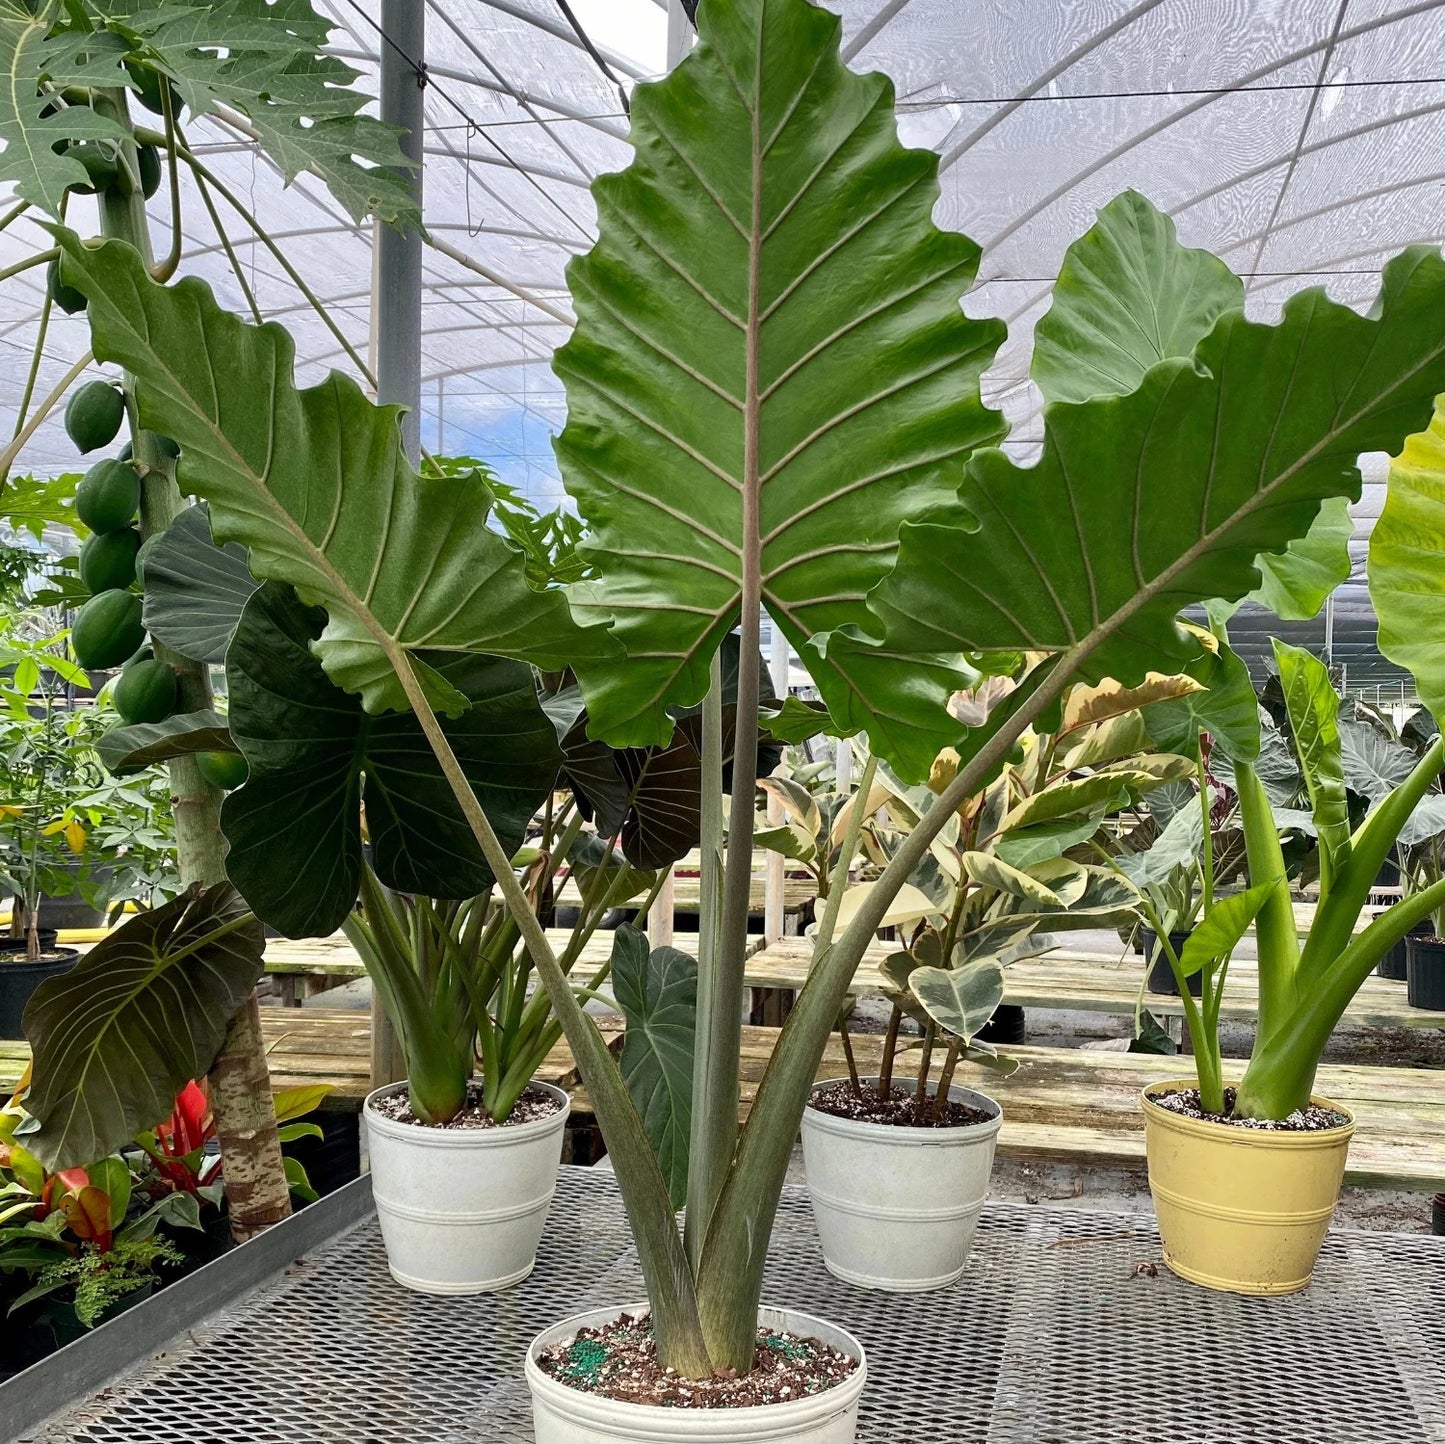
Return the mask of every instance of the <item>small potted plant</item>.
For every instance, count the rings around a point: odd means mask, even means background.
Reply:
[[[7,618],[0,636],[0,889],[11,894],[12,908],[9,937],[0,940],[0,1037],[21,1038],[21,1019],[27,1000],[44,979],[67,971],[77,955],[74,949],[59,947],[46,896],[73,888],[65,863],[87,853],[88,827],[73,804],[76,789],[70,731],[80,720],[69,715],[63,701],[66,685],[85,682],[84,674],[62,655],[65,633],[39,634],[37,613],[18,613]]]
[[[171,1239],[158,1231],[161,1225],[183,1229],[200,1228],[196,1200],[177,1194],[153,1201],[136,1187],[131,1166],[117,1154],[90,1165],[51,1173],[14,1138],[25,1112],[14,1099],[0,1114],[0,1272],[19,1275],[26,1285],[8,1306],[11,1315],[42,1302],[44,1320],[60,1347],[149,1296],[164,1266],[180,1264],[185,1256]]]
[[[861,1079],[854,1063],[845,1019],[840,1021],[849,1077],[822,1083],[813,1090],[801,1124],[805,1174],[826,1265],[832,1274],[859,1287],[897,1291],[919,1291],[944,1287],[963,1274],[979,1214],[986,1199],[1002,1110],[988,1095],[954,1083],[959,1061],[966,1058],[1008,1071],[991,1046],[976,1038],[995,1013],[1003,993],[1003,972],[995,956],[970,950],[979,939],[959,938],[945,955],[943,934],[930,928],[884,965],[892,986],[893,1008],[880,1075]],[[924,1028],[916,1083],[895,1087],[893,1073],[899,1019],[905,1011]]]
[[[1200,999],[1184,998],[1199,1071],[1196,1082],[1151,1084],[1143,1094],[1150,1177],[1167,1263],[1177,1274],[1210,1287],[1242,1293],[1287,1293],[1306,1287],[1338,1193],[1354,1121],[1347,1109],[1312,1092],[1325,1043],[1350,1000],[1386,950],[1445,900],[1445,883],[1437,882],[1386,911],[1358,936],[1353,931],[1378,871],[1411,814],[1445,765],[1445,744],[1436,739],[1406,780],[1386,795],[1361,827],[1351,832],[1337,721],[1337,700],[1324,665],[1305,651],[1274,643],[1296,752],[1310,795],[1321,855],[1321,900],[1302,946],[1298,935],[1276,821],[1252,761],[1241,752],[1234,761],[1251,887],[1215,901],[1181,951],[1166,943],[1165,952],[1180,984],[1201,975]],[[1252,1057],[1237,1083],[1226,1083],[1218,1032],[1219,1012],[1233,948],[1252,924],[1258,944],[1259,1014]]]

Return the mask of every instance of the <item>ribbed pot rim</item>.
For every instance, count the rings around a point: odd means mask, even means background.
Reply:
[[[1189,1136],[1261,1149],[1289,1149],[1304,1150],[1335,1147],[1349,1140],[1358,1124],[1352,1110],[1322,1095],[1312,1093],[1310,1103],[1344,1115],[1349,1122],[1335,1128],[1310,1131],[1293,1131],[1243,1128],[1201,1119],[1188,1118],[1158,1104],[1151,1095],[1159,1091],[1198,1087],[1198,1078],[1160,1080],[1141,1089],[1140,1097],[1146,1121],[1156,1126]]]
[[[827,1320],[797,1310],[764,1304],[758,1312],[761,1324],[777,1318],[780,1326],[795,1334],[824,1333],[844,1341],[845,1351],[857,1360],[858,1367],[850,1377],[831,1389],[793,1401],[722,1409],[685,1410],[612,1399],[574,1389],[545,1373],[535,1361],[540,1349],[586,1327],[608,1322],[625,1313],[639,1317],[652,1311],[649,1303],[589,1310],[569,1317],[543,1330],[528,1344],[523,1371],[530,1389],[576,1421],[614,1425],[624,1416],[650,1437],[671,1441],[732,1435],[763,1439],[836,1416],[854,1405],[866,1384],[867,1360],[863,1346],[851,1332]]]
[[[375,1099],[391,1095],[408,1087],[406,1080],[377,1088],[367,1095],[363,1107],[367,1127],[388,1138],[416,1146],[464,1149],[479,1149],[509,1146],[526,1142],[559,1130],[564,1126],[570,1111],[570,1097],[565,1091],[549,1083],[534,1079],[527,1086],[543,1091],[563,1105],[556,1113],[529,1123],[488,1128],[462,1129],[437,1128],[426,1125],[399,1122],[377,1113],[372,1106]]]
[[[972,1143],[982,1143],[996,1136],[1003,1122],[1003,1107],[991,1096],[959,1084],[953,1084],[948,1092],[951,1100],[990,1110],[993,1116],[984,1123],[938,1127],[909,1127],[843,1118],[812,1107],[810,1103],[805,1109],[805,1118],[810,1127],[826,1132],[877,1141],[934,1146],[966,1146]],[[851,1080],[839,1078],[816,1082],[809,1095],[828,1087]],[[877,1075],[860,1077],[860,1082],[877,1084]],[[936,1096],[936,1087],[930,1096]]]

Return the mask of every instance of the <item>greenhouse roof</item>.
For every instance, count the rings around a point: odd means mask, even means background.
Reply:
[[[1039,437],[1039,397],[1027,378],[1033,324],[1043,312],[1065,248],[1120,189],[1138,188],[1173,217],[1185,242],[1213,249],[1246,279],[1249,311],[1267,320],[1296,289],[1322,283],[1335,298],[1364,307],[1376,293],[1381,262],[1407,243],[1441,241],[1445,142],[1445,0],[973,0],[833,0],[843,14],[845,58],[894,78],[904,139],[941,155],[938,223],[974,236],[985,255],[967,310],[1006,318],[1010,335],[984,385],[1013,425],[1011,446],[1026,448]],[[435,244],[425,253],[423,438],[438,449],[481,456],[544,505],[563,498],[549,439],[562,423],[563,397],[548,360],[571,323],[563,268],[592,238],[595,213],[588,182],[628,161],[626,98],[633,85],[666,69],[670,14],[662,0],[427,0],[425,221]],[[366,354],[373,283],[373,239],[308,175],[286,188],[237,115],[192,124],[192,145],[256,214],[355,348]],[[348,359],[290,278],[234,211],[222,218],[262,310],[294,330],[304,380]],[[34,340],[44,280],[31,271],[0,292],[5,395],[19,396]],[[335,23],[333,50],[376,82],[380,0],[314,0]],[[208,277],[230,306],[245,306],[218,237],[199,205],[188,205],[183,270]],[[47,338],[41,388],[52,386],[85,346],[84,321],[57,316]],[[36,471],[74,469],[75,457],[57,426],[37,433],[20,464]],[[24,220],[0,236],[0,265],[33,248],[38,233]],[[1379,506],[1379,462],[1356,513],[1362,535]],[[79,201],[70,216],[81,230],[94,228],[93,201]],[[157,235],[168,222],[157,198]]]

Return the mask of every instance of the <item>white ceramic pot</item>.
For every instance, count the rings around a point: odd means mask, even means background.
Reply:
[[[764,1307],[759,1310],[759,1324],[821,1341],[858,1360],[858,1368],[843,1383],[816,1395],[790,1402],[760,1406],[693,1410],[621,1402],[576,1390],[544,1373],[534,1360],[541,1349],[572,1338],[584,1327],[600,1327],[623,1314],[647,1314],[647,1304],[596,1310],[576,1315],[542,1332],[530,1343],[525,1362],[525,1375],[532,1394],[535,1444],[597,1444],[601,1441],[634,1441],[638,1444],[683,1444],[694,1439],[714,1444],[854,1444],[858,1404],[866,1379],[866,1362],[861,1344],[844,1330],[801,1312]]]
[[[801,1124],[805,1175],[826,1264],[835,1277],[864,1288],[894,1291],[923,1291],[947,1286],[962,1275],[988,1187],[1003,1110],[989,1096],[954,1085],[949,1098],[992,1115],[987,1123],[955,1128],[901,1127],[843,1119],[808,1106]]]
[[[374,1100],[406,1090],[406,1083],[388,1085],[369,1094],[364,1107],[374,1200],[393,1278],[409,1288],[435,1294],[469,1294],[506,1288],[529,1275],[556,1185],[564,1129],[571,1102],[566,1093],[548,1083],[531,1084],[562,1104],[557,1113],[534,1122],[481,1129],[442,1129],[397,1122],[373,1111]]]

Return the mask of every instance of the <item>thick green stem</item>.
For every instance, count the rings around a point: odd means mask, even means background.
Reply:
[[[1257,1038],[1263,1042],[1292,1014],[1296,999],[1296,977],[1300,963],[1299,939],[1278,832],[1266,792],[1251,764],[1236,763],[1235,776],[1251,884],[1256,886],[1273,881],[1275,885],[1255,921],[1258,956],[1258,1007]]]
[[[224,1175],[233,1235],[240,1241],[291,1213],[289,1199],[254,992],[232,1023],[211,1070],[211,1101],[225,1157]],[[221,791],[204,778],[194,757],[179,757],[169,764],[179,869],[182,883],[224,881],[226,844],[220,825]],[[133,456],[142,469],[141,532],[144,539],[161,533],[184,507],[158,436],[133,427]],[[143,197],[138,188],[123,196],[113,187],[102,193],[100,206],[102,234],[128,242],[151,266],[153,259]],[[155,643],[155,655],[176,673],[178,711],[204,711],[215,705],[207,668]],[[123,91],[96,92],[95,109],[128,128],[127,104]],[[125,157],[134,169],[136,162],[134,141],[124,141]]]
[[[736,1121],[737,1099],[727,1092],[728,1079],[713,1069],[719,1028],[725,1026],[720,959],[720,911],[722,903],[724,852],[722,681],[720,652],[713,655],[709,687],[703,702],[700,807],[700,884],[697,1006],[685,1226],[685,1247],[694,1273],[700,1263],[708,1221],[724,1179],[732,1148],[713,1125],[715,1113],[730,1107]]]
[[[482,809],[412,667],[409,655],[379,628],[373,634],[386,653],[517,926],[590,1091],[598,1119],[617,1164],[616,1175],[647,1287],[660,1356],[666,1365],[691,1378],[709,1377],[714,1370],[703,1338],[692,1277],[674,1217],[666,1185],[642,1123],[614,1059],[591,1017],[582,1009],[511,866],[511,860]]]
[[[838,942],[814,959],[808,978],[774,1048],[709,1229],[696,1289],[712,1319],[728,1318],[734,1356],[751,1345],[767,1247],[798,1126],[830,1034],[862,958],[887,909],[951,815],[993,775],[1018,737],[1064,690],[1087,646],[1077,652],[1040,665],[996,710],[991,729],[981,729],[961,747],[960,772],[902,844]],[[714,1331],[708,1339],[715,1348],[720,1335]]]
[[[1405,937],[1413,927],[1445,903],[1444,880],[1392,906],[1354,939],[1310,990],[1308,995],[1277,1032],[1256,1047],[1239,1089],[1235,1112],[1252,1118],[1279,1119],[1308,1103],[1324,1048],[1350,1001],[1387,951]]]

